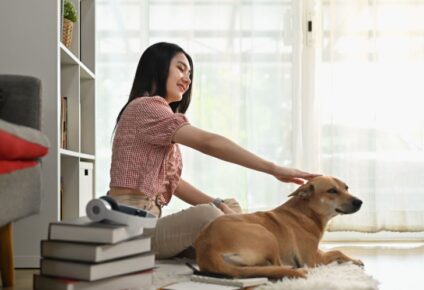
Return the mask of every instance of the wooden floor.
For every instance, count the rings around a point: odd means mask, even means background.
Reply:
[[[365,271],[380,281],[380,290],[419,290],[424,289],[424,243],[401,243],[391,244],[383,243],[343,244],[332,243],[324,245],[323,250],[331,248],[336,248],[353,257],[361,259],[365,264]],[[17,279],[15,287],[2,288],[0,285],[0,289],[15,290],[28,290],[32,289],[32,275],[39,270],[25,270],[21,269],[16,272]]]
[[[33,274],[38,273],[38,269],[18,269],[16,272],[16,282],[14,287],[4,287],[0,286],[0,289],[15,290],[28,290],[32,289],[32,280]]]

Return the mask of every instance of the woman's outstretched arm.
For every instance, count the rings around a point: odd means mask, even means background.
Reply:
[[[279,166],[269,161],[265,160],[243,148],[227,138],[220,135],[205,131],[190,125],[186,125],[177,130],[173,137],[174,142],[190,147],[201,152],[217,158],[255,170],[273,175],[275,177],[279,180],[285,182],[292,182],[298,184],[303,184],[305,180],[308,180],[319,175],[306,172],[296,169]]]

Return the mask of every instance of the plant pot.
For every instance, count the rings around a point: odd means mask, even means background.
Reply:
[[[63,26],[63,34],[62,41],[67,48],[69,49],[71,45],[72,41],[73,26],[73,22],[67,19],[64,19]]]

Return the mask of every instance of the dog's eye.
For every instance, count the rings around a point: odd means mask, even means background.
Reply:
[[[327,191],[327,192],[331,194],[338,194],[338,193],[337,189],[333,188],[332,188]]]

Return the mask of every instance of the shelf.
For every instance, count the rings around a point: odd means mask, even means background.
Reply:
[[[60,43],[61,57],[61,64],[64,65],[76,65],[80,66],[81,75],[81,79],[95,80],[95,76],[93,72],[82,62],[62,43]]]
[[[90,154],[80,153],[79,152],[80,159],[89,160],[95,161],[93,160],[95,160],[95,156]]]
[[[60,41],[61,59],[61,64],[74,65],[79,65],[80,63],[80,62],[76,56],[61,42]]]
[[[60,148],[59,153],[60,151],[61,156],[69,157],[73,157],[88,160],[95,160],[95,156],[94,155],[77,152],[71,150]]]
[[[82,63],[80,63],[80,75],[81,79],[88,80],[95,80],[95,76],[93,72],[92,72]]]

